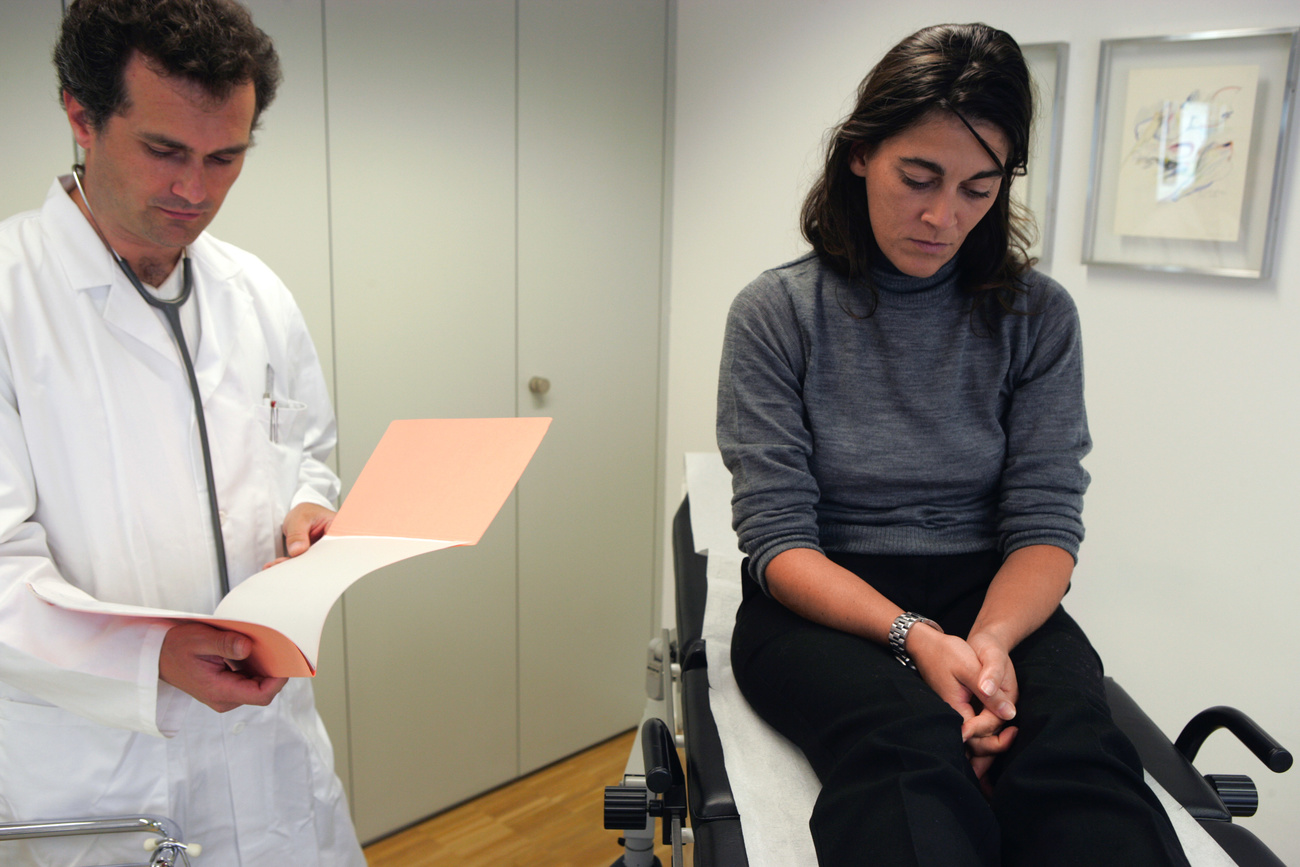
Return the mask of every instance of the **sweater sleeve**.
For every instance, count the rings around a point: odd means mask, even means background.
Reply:
[[[1007,455],[1001,479],[998,527],[1003,555],[1030,545],[1046,544],[1060,547],[1076,558],[1085,531],[1081,517],[1083,497],[1090,480],[1080,461],[1092,449],[1083,397],[1083,362],[1079,319],[1073,300],[1055,284],[1049,284],[1051,291],[1040,314],[1028,317],[1024,362],[1016,373],[1005,419]]]
[[[815,507],[819,499],[819,488],[808,467],[813,444],[803,408],[803,384],[806,356],[791,297],[777,276],[769,272],[747,287],[732,303],[724,336],[717,407],[717,438],[722,457],[733,478],[733,523],[742,550],[750,559],[750,575],[766,590],[765,568],[776,555],[791,548],[809,548],[821,552]]]

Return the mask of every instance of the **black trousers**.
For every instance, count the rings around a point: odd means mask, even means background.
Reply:
[[[960,738],[961,717],[883,645],[807,621],[766,596],[748,578],[732,641],[732,665],[742,692],[759,715],[802,750],[823,784],[810,823],[820,867],[847,865],[998,865],[1106,867],[1153,867],[1188,864],[1161,804],[1145,783],[1136,750],[1112,722],[1105,696],[1100,659],[1077,624],[1061,609],[1011,653],[1019,686],[1015,742],[991,767],[992,798],[981,793]],[[995,551],[953,556],[830,556],[903,608],[937,620],[949,634],[967,636],[1002,559]]]

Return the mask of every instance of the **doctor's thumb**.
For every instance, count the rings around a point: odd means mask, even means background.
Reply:
[[[246,636],[231,632],[222,633],[218,655],[228,660],[242,660],[248,657],[251,651],[251,641]]]

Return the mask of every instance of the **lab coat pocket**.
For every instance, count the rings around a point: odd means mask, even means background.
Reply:
[[[68,818],[142,813],[167,814],[167,789],[166,745],[163,739],[93,723],[55,706],[0,698],[0,813],[6,818]]]
[[[270,442],[300,452],[304,441],[308,413],[306,404],[292,400],[263,398],[257,408],[257,417]]]
[[[258,422],[266,433],[271,470],[278,495],[276,502],[287,502],[297,490],[299,485],[298,477],[302,461],[304,444],[309,415],[306,404],[298,401],[263,399],[257,408]]]

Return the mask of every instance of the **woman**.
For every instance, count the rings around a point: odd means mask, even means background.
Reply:
[[[1152,865],[1188,863],[1131,745],[1110,721],[1099,658],[1062,607],[1083,532],[1080,514],[1088,476],[1079,463],[1090,447],[1082,395],[1082,365],[1077,311],[1064,289],[1030,267],[1008,193],[1026,165],[1032,110],[1030,79],[1018,46],[1008,34],[977,24],[925,28],[894,47],[863,81],[853,113],[832,135],[824,171],[803,205],[803,228],[814,252],[762,275],[736,298],[728,320],[719,388],[718,439],[734,481],[733,518],[746,559],[745,599],[738,613],[731,655],[739,685],[756,711],[803,750],[824,785],[810,822],[820,864]]]

